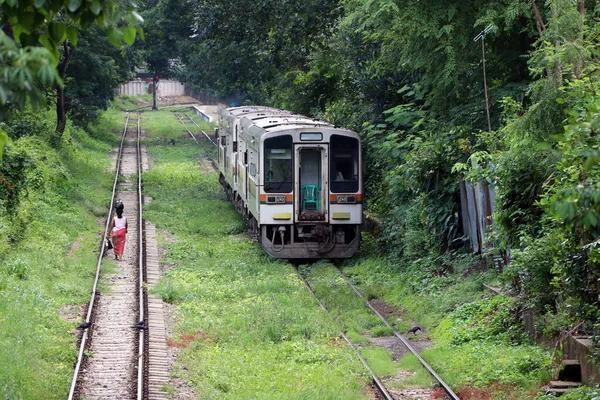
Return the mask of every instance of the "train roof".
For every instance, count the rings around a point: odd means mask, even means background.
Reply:
[[[331,123],[315,119],[285,110],[276,108],[257,106],[242,106],[229,108],[222,110],[222,115],[230,120],[239,119],[244,128],[249,129],[255,135],[261,136],[268,133],[274,133],[282,131],[325,128],[338,130],[347,133],[351,132],[357,135],[355,132],[342,128],[337,127]]]
[[[291,112],[286,110],[273,108],[269,107],[255,106],[244,106],[240,107],[235,107],[224,109],[231,117],[236,118],[240,118],[244,117],[252,120],[257,119],[264,118],[268,116],[275,115],[296,115]]]

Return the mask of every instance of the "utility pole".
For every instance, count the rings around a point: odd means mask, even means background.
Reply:
[[[152,110],[157,110],[156,98],[157,94],[157,88],[159,80],[159,79],[158,75],[154,75],[153,80],[152,78],[153,84],[153,105]]]
[[[483,68],[484,88],[486,107],[488,127],[488,131],[492,131],[491,126],[490,113],[488,96],[487,87],[486,77],[485,54],[484,39],[485,35],[492,27],[492,25],[488,25],[485,29],[478,34],[473,40],[475,42],[481,39],[482,56]]]

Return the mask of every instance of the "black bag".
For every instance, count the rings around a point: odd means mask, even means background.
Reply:
[[[110,239],[105,239],[105,247],[108,251],[109,250],[113,248],[113,245]]]

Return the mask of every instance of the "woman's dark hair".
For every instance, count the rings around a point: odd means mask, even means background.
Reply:
[[[123,209],[122,208],[118,208],[117,210],[116,208],[116,213],[119,218],[121,218],[123,213]]]
[[[115,209],[118,211],[119,210],[122,212],[124,208],[124,205],[122,201],[120,200],[118,200],[115,205]]]

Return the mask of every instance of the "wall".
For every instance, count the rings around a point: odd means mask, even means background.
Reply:
[[[131,81],[121,85],[119,94],[124,95],[136,96],[144,94],[152,94],[152,82],[150,78],[145,80],[141,80]],[[159,81],[157,88],[157,96],[160,97],[183,96],[185,93],[185,86],[178,81],[165,79]]]

